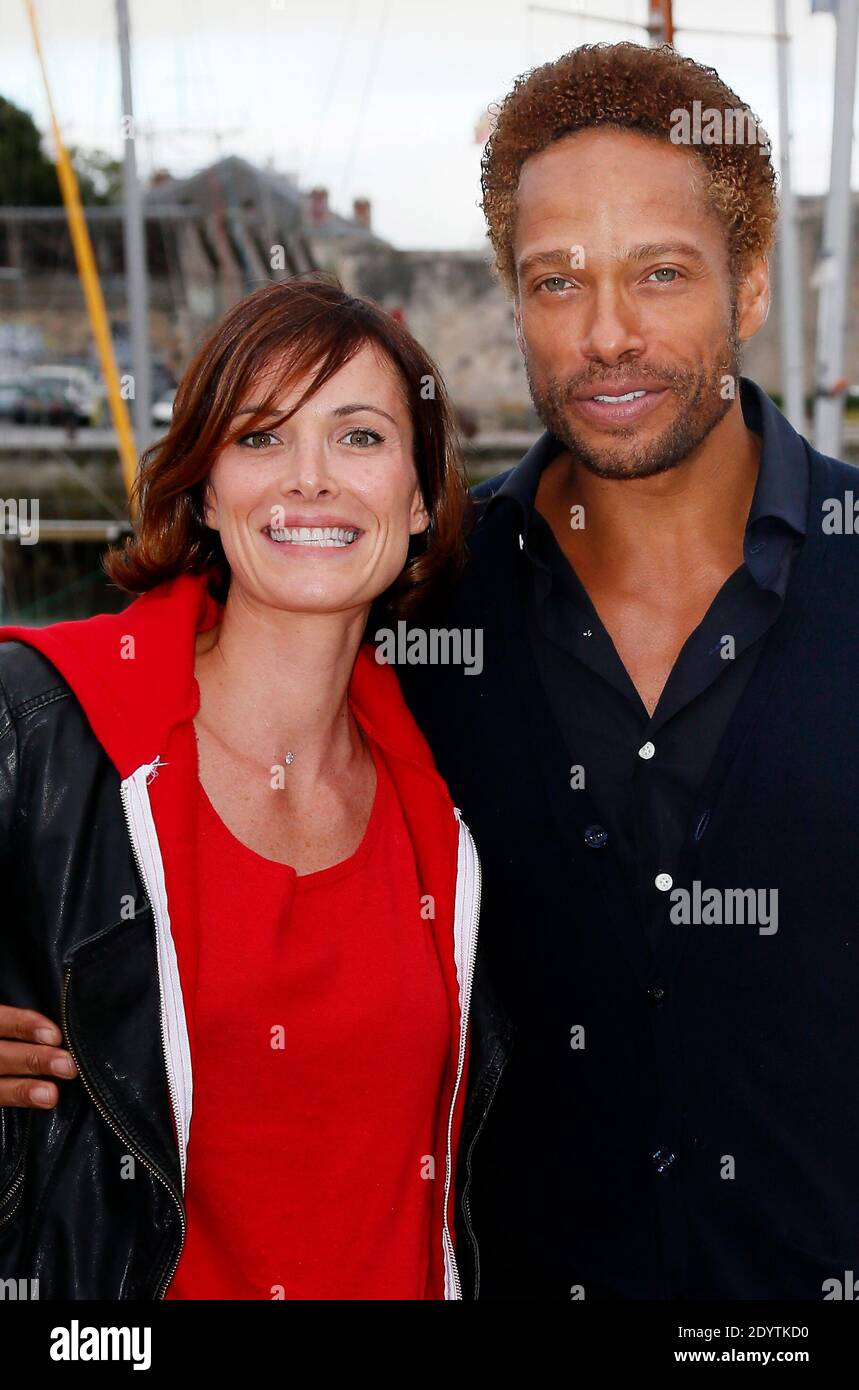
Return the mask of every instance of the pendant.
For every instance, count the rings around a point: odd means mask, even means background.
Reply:
[[[286,765],[290,765],[294,762],[295,754],[291,751],[287,751],[285,755],[284,761]]]

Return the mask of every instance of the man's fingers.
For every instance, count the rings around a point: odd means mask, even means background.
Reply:
[[[57,1104],[59,1093],[57,1085],[39,1078],[50,1076],[69,1079],[77,1077],[77,1069],[70,1054],[57,1045],[62,1041],[61,1031],[50,1019],[34,1010],[0,1005],[0,1106],[51,1108]]]
[[[71,1078],[77,1075],[77,1069],[69,1053],[62,1049],[37,1045],[31,1043],[0,1040],[0,1077],[45,1076]]]
[[[18,1008],[6,1005],[0,1005],[0,1039],[6,1038],[37,1042],[54,1046],[60,1045],[62,1038],[61,1032],[57,1025],[44,1015],[32,1009]]]
[[[12,1078],[0,1078],[0,1106],[6,1106],[32,1108],[50,1108],[56,1105],[59,1095],[57,1086],[46,1082],[34,1082],[30,1079],[18,1077]]]

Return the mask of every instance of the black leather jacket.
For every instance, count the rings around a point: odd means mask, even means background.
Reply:
[[[0,996],[6,1003],[35,1008],[61,1024],[64,1044],[77,1061],[81,1080],[60,1084],[58,1104],[51,1112],[0,1106],[0,1278],[39,1279],[39,1298],[147,1299],[161,1297],[178,1262],[184,1227],[179,1159],[165,1080],[153,914],[137,868],[122,811],[119,776],[96,739],[77,700],[53,666],[36,651],[20,643],[0,643],[0,868],[4,885],[0,942]]]
[[[77,1062],[80,1078],[60,1085],[58,1105],[49,1111],[0,1106],[0,1279],[39,1280],[39,1298],[155,1299],[163,1297],[180,1258],[185,1226],[181,1168],[165,1067],[154,915],[129,837],[118,774],[93,733],[77,699],[53,665],[29,645],[0,642],[0,871],[4,887],[0,936],[0,1000],[38,1010],[62,1024],[63,1042]],[[460,1146],[457,1253],[464,1298],[473,1297],[478,1262],[463,1201],[474,1145],[505,1062],[510,1033],[491,1001],[478,964],[472,1001],[470,1094]]]

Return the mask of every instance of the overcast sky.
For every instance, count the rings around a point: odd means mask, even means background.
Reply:
[[[326,185],[333,207],[347,212],[357,194],[371,198],[375,230],[402,248],[474,248],[484,241],[479,201],[479,156],[474,130],[488,104],[503,97],[514,76],[585,41],[647,40],[636,24],[646,15],[646,0],[561,0],[541,7],[514,0],[130,0],[140,164],[145,175],[154,165],[185,173],[228,151],[296,175],[303,186]],[[114,0],[35,0],[58,116],[67,142],[121,153],[119,81]],[[765,38],[738,37],[727,30],[774,30],[774,0],[676,0],[677,47],[715,69],[757,112],[778,149],[774,42]],[[830,15],[811,15],[811,0],[788,0],[792,69],[794,184],[799,192],[821,192],[826,185],[831,125],[834,21]],[[0,93],[30,111],[42,129],[47,130],[46,107],[23,0],[0,0]],[[682,25],[720,28],[719,37],[682,32]],[[608,24],[599,15],[625,18],[627,26]],[[586,10],[594,19],[573,18],[568,10]]]

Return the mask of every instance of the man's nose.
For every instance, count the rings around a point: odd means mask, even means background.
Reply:
[[[582,351],[584,355],[594,357],[606,362],[613,362],[631,350],[642,351],[644,346],[639,313],[629,297],[619,287],[610,284],[596,287],[586,308],[586,315],[583,327]]]

